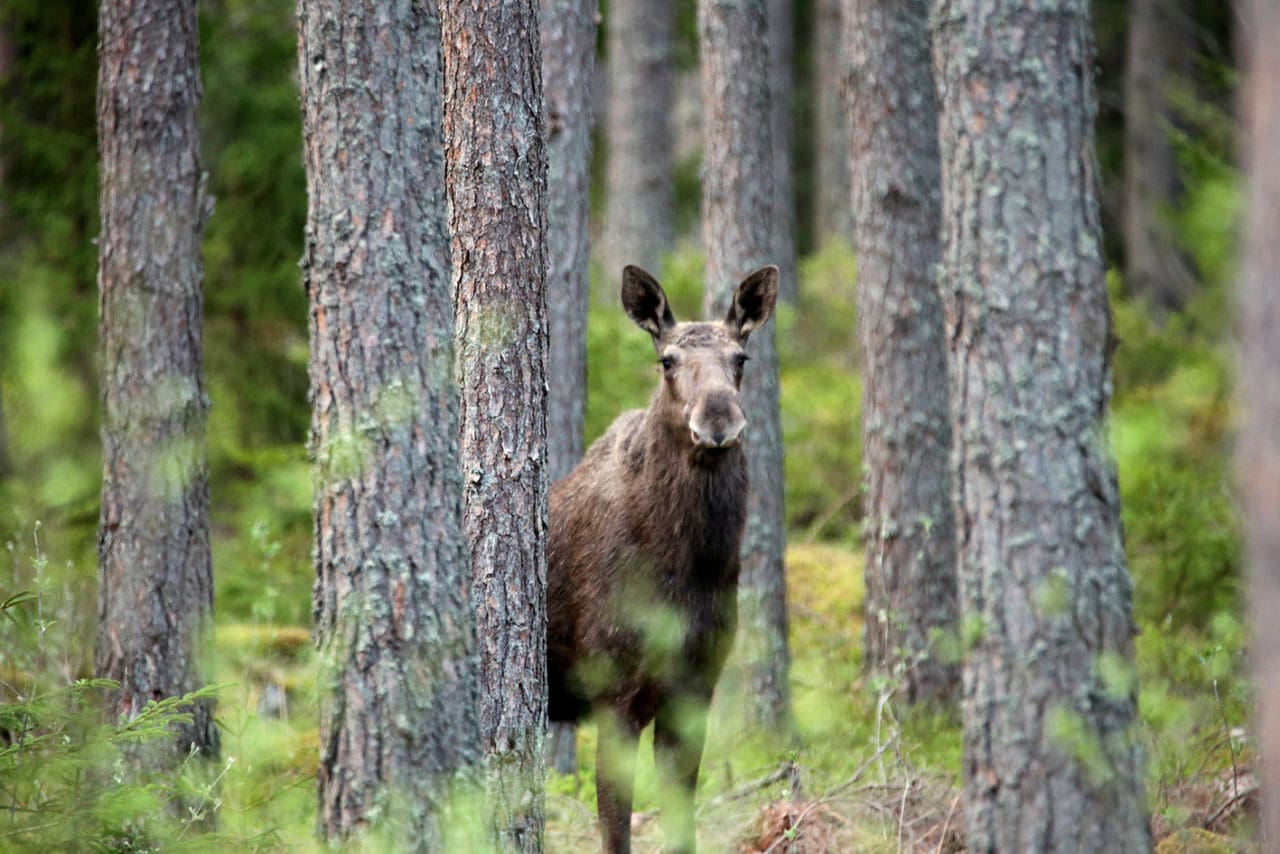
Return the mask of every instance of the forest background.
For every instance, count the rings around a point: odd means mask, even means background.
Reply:
[[[1138,667],[1150,806],[1158,839],[1193,830],[1224,834],[1223,846],[1250,839],[1249,794],[1255,786],[1241,593],[1241,540],[1229,468],[1233,421],[1231,300],[1239,204],[1233,20],[1220,2],[1180,2],[1161,78],[1145,85],[1156,110],[1126,108],[1135,69],[1134,24],[1159,4],[1105,0],[1093,4],[1097,46],[1099,180],[1116,335],[1111,442],[1119,470],[1129,564],[1134,577]],[[205,353],[211,402],[209,434],[217,640],[211,670],[219,684],[224,768],[205,790],[227,844],[295,849],[313,844],[316,717],[310,642],[312,472],[307,455],[307,305],[298,270],[306,208],[293,3],[283,0],[210,0],[201,4],[202,144],[216,209],[205,230]],[[0,848],[70,842],[89,828],[108,829],[161,794],[113,788],[88,774],[112,734],[81,714],[65,686],[92,673],[101,456],[97,383],[97,152],[94,105],[97,31],[93,4],[54,0],[8,0],[0,12],[0,543],[0,599],[29,590],[36,598],[6,602],[0,625],[0,686],[64,710],[40,779],[0,778],[0,809],[43,787],[46,813],[0,826]],[[959,723],[955,714],[910,711],[860,669],[862,608],[860,402],[850,210],[843,124],[837,2],[802,0],[793,4],[792,153],[799,295],[777,318],[786,460],[794,704],[803,746],[785,757],[752,753],[712,734],[703,799],[726,846],[768,837],[781,803],[809,798],[809,822],[864,847],[947,842],[958,789]],[[676,3],[672,238],[662,278],[682,319],[697,315],[702,290],[695,3]],[[596,438],[620,410],[645,404],[653,384],[650,345],[616,306],[618,273],[597,256],[592,273],[586,440]],[[1173,295],[1133,284],[1124,186],[1136,164],[1125,141],[1141,131],[1168,142],[1172,175],[1151,203],[1179,273]],[[550,784],[548,848],[572,851],[592,837],[590,750],[582,750],[583,768]],[[602,236],[608,200],[602,123],[596,125],[592,238]],[[193,836],[205,816],[195,814],[171,827],[171,843]],[[610,12],[605,6],[600,34],[602,73]],[[654,794],[641,782],[637,808],[651,808]],[[599,86],[597,117],[607,113],[608,87]],[[795,763],[785,776],[769,773],[786,759]]]

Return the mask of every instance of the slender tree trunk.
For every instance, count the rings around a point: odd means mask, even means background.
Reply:
[[[477,612],[482,679],[480,716],[494,828],[504,850],[541,851],[544,821],[544,736],[547,724],[546,652],[547,386],[547,171],[537,2],[529,0],[493,4],[469,0],[449,0],[444,5],[446,155],[453,256],[456,329],[462,398],[462,464],[465,485],[465,527],[472,551],[473,598]]]
[[[439,21],[435,4],[404,0],[300,0],[299,62],[308,182],[308,210],[303,271],[310,300],[312,445],[315,462],[315,637],[322,660],[318,830],[333,845],[374,824],[437,850],[449,828],[449,789],[479,761],[478,674],[462,518],[462,485],[458,462],[458,397],[451,375],[453,349],[449,246],[445,215]]]
[[[1131,0],[1124,88],[1124,203],[1125,281],[1130,292],[1147,298],[1158,311],[1179,310],[1191,295],[1195,282],[1187,260],[1179,248],[1168,216],[1178,197],[1177,157],[1171,133],[1174,90],[1193,50],[1186,0]]]
[[[1133,656],[1132,590],[1123,549],[1118,488],[1106,441],[1110,322],[1094,185],[1092,45],[1086,0],[1054,0],[1030,6],[1020,0],[939,0],[935,10],[934,52],[941,102],[940,145],[943,174],[944,288],[952,400],[962,621],[968,647],[964,681],[965,773],[970,851],[1148,851],[1150,845],[1143,791]]]
[[[814,137],[813,238],[815,245],[820,246],[833,237],[844,238],[851,233],[851,205],[848,190],[850,186],[846,121],[843,100],[843,82],[846,78],[847,59],[841,35],[841,0],[815,0],[812,47],[813,55],[811,84],[814,101]]]
[[[782,272],[780,298],[794,305],[797,298],[796,216],[792,151],[792,118],[794,79],[794,28],[792,0],[767,0],[767,34],[769,49],[770,106],[775,206],[773,216],[772,232],[774,237],[771,260]]]
[[[671,119],[674,101],[674,40],[675,12],[673,0],[610,2],[606,24],[608,76],[606,128],[606,205],[602,253],[607,282],[615,282],[625,264],[635,264],[658,274],[664,255],[672,248],[674,204]],[[603,290],[611,300],[618,289],[611,285]]]
[[[591,142],[597,11],[595,0],[541,0],[542,65],[546,104],[548,177],[547,194],[547,306],[549,333],[547,421],[548,478],[551,483],[569,474],[583,454],[587,374],[586,333],[589,298],[588,281]],[[576,772],[575,726],[569,724],[551,724],[552,764],[559,773]]]
[[[0,400],[0,479],[5,478],[13,472],[13,465],[9,450],[9,442],[4,413],[3,403]]]
[[[960,684],[955,644],[939,643],[942,638],[956,639],[957,588],[950,462],[951,434],[942,309],[934,272],[940,258],[941,189],[937,137],[937,115],[928,32],[929,0],[845,0],[842,12],[852,72],[848,110],[849,172],[852,178],[853,241],[858,253],[858,313],[864,373],[863,418],[866,538],[865,661],[868,668],[893,675],[908,701],[947,698]]]
[[[1273,850],[1280,835],[1280,623],[1275,619],[1280,602],[1280,527],[1275,523],[1280,512],[1280,382],[1280,278],[1280,182],[1280,38],[1280,7],[1268,0],[1248,0],[1242,4],[1242,65],[1245,71],[1242,105],[1246,126],[1243,160],[1248,176],[1246,222],[1237,310],[1240,335],[1240,410],[1238,462],[1250,573],[1250,609],[1253,620],[1253,666],[1259,692],[1258,731],[1265,784],[1262,791],[1263,850]]]
[[[775,205],[766,24],[765,0],[700,0],[698,14],[704,111],[703,224],[707,257],[705,305],[709,317],[724,316],[737,283],[770,260],[775,247],[772,218]],[[777,358],[772,324],[752,335],[748,350],[752,360],[742,392],[744,408],[750,420],[748,446],[751,495],[744,537],[737,647],[726,669],[727,681],[747,705],[750,719],[767,731],[785,730],[790,725],[789,666],[785,573],[784,483]],[[794,270],[783,270],[783,277],[794,276]]]
[[[103,0],[99,10],[98,136],[100,157],[99,324],[104,469],[99,534],[99,621],[94,673],[120,683],[111,700],[111,712],[120,720],[132,719],[151,701],[182,695],[203,684],[198,661],[205,633],[211,630],[213,590],[209,540],[209,485],[205,446],[208,403],[202,360],[201,230],[209,209],[199,151],[198,114],[201,94],[195,0]],[[177,752],[167,758],[171,764],[193,750],[213,757],[219,750],[211,700],[191,707],[192,723],[177,725]]]

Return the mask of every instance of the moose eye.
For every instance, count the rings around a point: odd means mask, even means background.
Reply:
[[[741,371],[750,357],[743,353],[738,353],[733,356],[733,364],[738,371]]]
[[[664,371],[671,371],[676,365],[676,360],[670,356],[663,356],[659,361]]]

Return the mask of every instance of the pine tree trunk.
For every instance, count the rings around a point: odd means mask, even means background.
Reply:
[[[780,298],[794,306],[797,299],[798,280],[795,238],[796,230],[792,152],[792,116],[794,80],[794,28],[792,0],[767,0],[767,35],[769,47],[769,66],[771,127],[775,207],[772,222],[773,244],[771,262],[782,270]]]
[[[812,50],[813,54],[811,86],[814,103],[814,132],[813,241],[819,247],[834,236],[843,239],[851,233],[852,212],[849,188],[847,132],[843,100],[844,82],[847,78],[847,59],[841,35],[841,0],[815,0]]]
[[[544,736],[547,724],[546,648],[547,399],[547,332],[546,289],[547,155],[545,150],[538,11],[536,0],[489,4],[468,0],[450,0],[443,5],[445,41],[445,124],[459,373],[462,390],[462,464],[465,486],[465,525],[472,552],[473,597],[477,611],[481,667],[481,722],[493,823],[502,849],[541,851],[543,830]]]
[[[541,0],[542,64],[546,103],[548,178],[547,217],[547,306],[549,331],[547,425],[548,478],[551,483],[569,474],[583,454],[587,374],[588,242],[593,87],[595,74],[596,4],[591,0]],[[575,726],[569,724],[551,724],[552,764],[559,773],[576,772]]]
[[[1055,0],[1029,6],[1019,0],[938,0],[934,50],[941,102],[940,145],[943,176],[944,288],[952,400],[962,623],[968,647],[964,680],[964,762],[970,851],[1148,851],[1150,847],[1143,788],[1133,656],[1132,586],[1125,562],[1116,474],[1106,448],[1110,322],[1094,185],[1092,45],[1087,1]]]
[[[99,324],[104,469],[99,534],[99,616],[95,674],[120,682],[111,697],[111,711],[118,720],[132,719],[151,701],[182,695],[203,684],[198,659],[212,619],[213,587],[209,540],[209,482],[205,448],[208,402],[202,360],[202,270],[199,238],[209,209],[199,151],[198,114],[201,95],[195,0],[103,0],[99,12],[98,138],[100,155]],[[193,750],[214,757],[219,747],[211,700],[194,704],[191,723],[177,726],[177,751],[166,759],[172,764]]]
[[[1195,282],[1187,260],[1179,248],[1170,221],[1170,211],[1178,200],[1177,158],[1171,131],[1174,90],[1193,49],[1185,0],[1133,0],[1130,12],[1124,88],[1124,204],[1125,280],[1128,292],[1145,297],[1159,311],[1179,310],[1192,294]]]
[[[864,382],[862,415],[866,534],[865,662],[869,669],[892,675],[908,701],[945,699],[960,685],[955,645],[939,641],[956,638],[957,589],[950,465],[951,433],[942,309],[934,275],[940,256],[941,189],[937,139],[937,115],[928,32],[929,0],[845,0],[842,11],[851,66],[849,117],[849,172],[852,177],[853,242],[858,252],[857,302]]]
[[[304,277],[310,300],[312,449],[315,459],[315,639],[322,659],[318,830],[333,845],[374,824],[438,850],[449,826],[448,790],[479,761],[478,672],[462,516],[462,486],[458,463],[458,397],[451,375],[453,349],[449,246],[445,215],[439,25],[435,4],[401,0],[355,4],[334,0],[302,0],[299,4],[299,55],[308,191]]]
[[[610,2],[606,24],[608,79],[606,126],[606,207],[601,257],[605,267],[605,297],[616,300],[618,278],[624,265],[632,263],[658,274],[664,255],[672,248],[674,203],[671,119],[674,101],[674,40],[675,12],[673,0],[647,0],[643,2]]]
[[[707,259],[705,305],[708,317],[724,317],[737,282],[772,260],[774,195],[766,19],[765,0],[700,0],[698,14],[704,112],[703,223]],[[744,702],[750,719],[766,731],[784,730],[790,725],[789,668],[785,574],[785,536],[782,440],[779,410],[778,362],[773,324],[751,335],[748,350],[751,358],[742,389],[743,408],[749,418],[747,447],[751,487],[748,515],[743,541],[737,642],[724,676],[733,697]]]
[[[1258,693],[1258,734],[1264,779],[1261,814],[1265,850],[1274,850],[1280,835],[1280,623],[1276,618],[1280,604],[1280,527],[1276,523],[1280,500],[1280,363],[1280,219],[1280,112],[1280,7],[1269,0],[1250,0],[1241,5],[1242,64],[1246,75],[1241,101],[1246,125],[1243,159],[1248,174],[1246,220],[1238,301],[1240,404],[1241,415],[1237,455],[1250,573],[1250,611],[1253,618],[1252,658]]]

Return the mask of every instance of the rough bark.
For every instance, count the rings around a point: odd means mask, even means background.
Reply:
[[[1171,132],[1174,92],[1179,74],[1185,75],[1193,51],[1186,0],[1133,0],[1130,10],[1124,86],[1124,202],[1125,280],[1129,292],[1147,298],[1158,311],[1179,310],[1191,295],[1196,284],[1187,259],[1178,247],[1169,216],[1178,199],[1177,157]]]
[[[844,111],[842,83],[846,78],[847,59],[841,34],[841,0],[815,0],[812,48],[812,96],[814,100],[814,134],[813,241],[819,247],[832,238],[845,239],[851,232],[851,203],[848,191],[849,187],[847,130]]]
[[[546,607],[547,436],[546,189],[547,171],[537,2],[528,0],[494,4],[473,0],[448,0],[444,5],[446,155],[454,269],[455,318],[462,400],[461,452],[465,486],[465,528],[472,552],[472,576],[481,656],[481,723],[493,824],[503,849],[540,851],[544,821],[543,791],[546,714]]]
[[[547,307],[549,331],[547,421],[548,480],[552,483],[569,474],[583,454],[587,378],[586,331],[589,301],[588,278],[592,98],[595,74],[596,8],[595,0],[541,0],[542,69],[546,104],[548,179],[547,214]],[[560,774],[576,772],[575,728],[567,723],[551,725],[551,763]]]
[[[937,115],[928,32],[929,0],[845,0],[842,11],[846,46],[851,60],[848,113],[849,173],[852,177],[853,243],[858,252],[857,304],[863,369],[863,454],[865,477],[865,663],[869,669],[891,675],[909,702],[946,698],[960,685],[956,638],[957,589],[950,472],[951,431],[942,309],[934,275],[940,256],[941,191],[937,135]]]
[[[198,114],[201,95],[195,0],[103,0],[99,10],[98,138],[100,158],[99,329],[104,470],[99,532],[99,619],[94,673],[120,682],[110,698],[111,712],[120,721],[135,717],[148,702],[189,693],[202,684],[197,658],[212,617],[213,589],[209,541],[209,485],[205,446],[208,403],[202,360],[202,270],[199,239],[208,209],[199,149]],[[192,751],[215,756],[219,748],[211,700],[194,704],[191,723],[177,726],[177,751],[166,758],[171,763]]]
[[[772,222],[774,241],[771,260],[782,272],[780,298],[791,304],[796,303],[798,282],[795,238],[796,220],[794,205],[794,171],[792,157],[792,118],[794,79],[794,28],[792,0],[767,0],[767,34],[769,49],[770,108],[774,171],[774,193],[775,203]]]
[[[434,4],[405,0],[303,0],[299,4],[299,61],[308,184],[308,208],[303,268],[310,301],[312,449],[315,459],[315,640],[322,659],[318,830],[335,844],[375,824],[437,850],[448,828],[448,789],[479,760],[478,671],[462,516],[462,486],[458,460],[458,396],[452,379],[453,321],[443,165],[439,18]]]
[[[1280,384],[1274,380],[1280,371],[1280,243],[1275,239],[1280,230],[1280,79],[1280,7],[1266,0],[1251,0],[1242,4],[1242,58],[1245,71],[1242,105],[1246,127],[1243,158],[1249,181],[1238,306],[1241,421],[1237,456],[1250,576],[1250,611],[1253,618],[1253,665],[1258,694],[1258,731],[1264,778],[1261,814],[1266,850],[1273,850],[1280,835],[1280,623],[1275,619],[1280,602],[1280,526],[1275,525],[1280,501]]]
[[[606,104],[606,206],[601,256],[608,281],[615,282],[625,264],[634,264],[660,275],[663,256],[672,248],[674,203],[671,119],[674,101],[674,42],[675,12],[673,0],[647,0],[643,2],[611,2],[606,24],[608,80]],[[607,297],[613,300],[616,288],[605,288]]]
[[[704,244],[707,252],[705,305],[708,318],[725,315],[736,284],[751,272],[768,263],[775,248],[772,218],[775,204],[765,0],[699,0],[698,21],[702,74],[705,141],[702,179]],[[772,323],[752,335],[747,349],[753,361],[742,388],[743,408],[750,420],[747,439],[751,492],[743,542],[737,644],[726,671],[726,682],[747,710],[749,718],[767,732],[783,730],[790,725],[789,668],[785,574],[784,485],[777,356]]]
[[[934,53],[941,101],[940,144],[943,173],[944,288],[952,404],[962,625],[968,647],[964,675],[964,760],[970,851],[1146,851],[1150,849],[1137,727],[1131,582],[1125,562],[1116,475],[1106,447],[1110,322],[1094,185],[1092,45],[1086,0],[1054,0],[1029,6],[1019,0],[939,0],[935,10]]]

